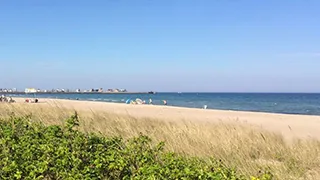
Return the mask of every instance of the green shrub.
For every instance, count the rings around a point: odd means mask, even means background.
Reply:
[[[0,120],[0,179],[89,179],[200,179],[247,179],[240,175],[233,169],[225,167],[221,162],[213,159],[205,160],[198,158],[190,158],[163,151],[164,143],[162,142],[157,145],[153,146],[150,139],[142,134],[138,137],[126,141],[118,137],[109,138],[92,134],[85,134],[75,129],[79,124],[78,115],[76,114],[65,121],[65,126],[45,126],[40,123],[35,123],[31,121],[30,117],[15,117],[13,116],[9,119]],[[272,178],[271,173],[265,173],[260,176],[266,180]],[[257,177],[252,177],[252,179],[260,179]]]

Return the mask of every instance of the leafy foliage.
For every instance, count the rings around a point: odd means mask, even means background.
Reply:
[[[55,125],[49,126],[45,126],[40,123],[31,122],[30,116],[26,117],[17,117],[13,116],[9,119],[0,120],[0,179],[89,179],[200,179],[234,179],[246,179],[233,169],[225,167],[222,162],[213,160],[208,161],[198,158],[188,158],[172,153],[163,152],[164,143],[162,142],[155,146],[151,145],[151,139],[141,134],[140,136],[126,141],[118,137],[109,138],[100,136],[93,134],[85,134],[75,129],[79,124],[78,114],[76,113],[65,121],[65,126],[59,126]],[[252,179],[257,180],[261,179],[266,180],[272,179],[271,173],[265,173],[258,177],[252,177]]]

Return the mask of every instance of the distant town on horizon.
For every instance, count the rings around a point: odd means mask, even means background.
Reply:
[[[102,88],[94,88],[86,89],[82,90],[78,88],[76,89],[68,89],[60,88],[54,89],[54,88],[49,90],[49,89],[31,88],[26,88],[23,90],[19,90],[16,88],[0,88],[0,92],[5,93],[17,93],[21,92],[28,93],[60,93],[67,92],[65,93],[72,92],[78,93],[83,92],[98,92],[102,93],[105,92],[110,93],[114,93],[121,92],[119,93],[129,92],[125,89],[120,88],[110,89],[105,90]]]

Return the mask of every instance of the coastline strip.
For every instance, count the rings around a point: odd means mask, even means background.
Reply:
[[[183,120],[200,123],[203,122],[208,123],[215,123],[219,122],[230,123],[237,123],[246,124],[259,127],[274,132],[282,134],[286,138],[298,137],[301,138],[315,138],[320,139],[320,116],[306,115],[281,114],[257,112],[235,111],[224,110],[202,109],[155,105],[135,105],[120,103],[74,100],[40,98],[40,103],[30,104],[33,106],[58,106],[63,108],[81,111],[86,111],[90,110],[95,111],[100,111],[132,116],[138,118],[153,118],[166,121],[179,121]],[[15,96],[16,104],[29,104],[27,103],[23,103],[26,98],[16,98]]]

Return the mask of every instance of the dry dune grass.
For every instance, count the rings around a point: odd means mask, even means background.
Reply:
[[[127,138],[138,135],[140,132],[153,138],[155,142],[165,141],[167,150],[194,156],[209,157],[213,157],[223,160],[229,167],[235,167],[244,174],[258,174],[260,170],[268,169],[275,175],[275,179],[320,179],[320,141],[311,139],[305,140],[300,140],[296,139],[289,143],[280,135],[268,132],[258,128],[244,125],[217,123],[199,123],[187,121],[163,121],[158,119],[142,118],[136,118],[128,116],[112,114],[105,112],[98,112],[91,110],[79,112],[80,118],[80,130],[87,132],[95,132],[110,136],[120,136]],[[14,105],[0,104],[0,117],[7,117],[13,112],[17,115],[24,115],[31,114],[34,120],[41,121],[46,124],[60,124],[73,113],[73,111],[64,109],[60,105],[42,106],[37,106],[37,104],[18,104]]]

